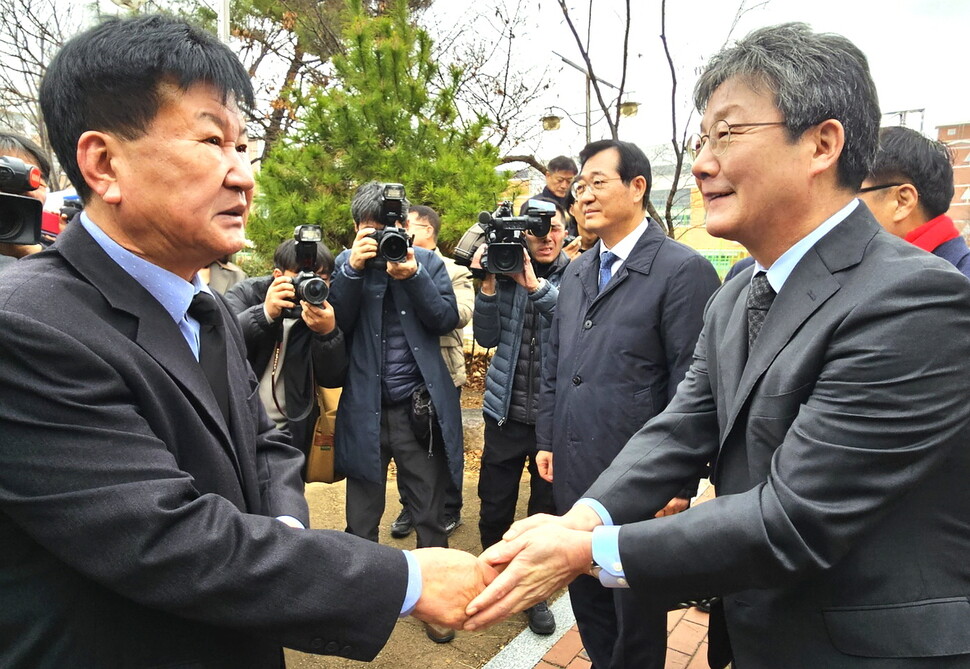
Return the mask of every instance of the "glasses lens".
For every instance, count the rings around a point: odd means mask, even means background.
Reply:
[[[709,139],[712,152],[717,156],[721,156],[728,147],[730,140],[730,126],[725,120],[719,120],[713,124],[709,132]]]
[[[584,183],[580,182],[574,182],[571,187],[571,192],[573,197],[577,199],[581,197],[585,191],[586,187]]]

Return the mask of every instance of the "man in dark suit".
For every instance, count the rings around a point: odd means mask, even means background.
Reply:
[[[598,244],[566,269],[551,328],[541,387],[537,436],[539,473],[552,482],[558,512],[567,512],[610,463],[631,435],[666,406],[688,369],[703,320],[703,308],[720,283],[712,265],[697,252],[667,237],[659,225],[644,214],[651,178],[649,161],[637,145],[613,139],[589,143],[581,153],[581,174],[572,188],[588,229],[600,237]],[[606,589],[586,575],[570,584],[570,596],[585,648],[595,667],[663,668],[666,650],[666,609],[657,606],[646,608],[628,591]],[[698,485],[695,477],[665,507],[665,514],[685,510]]]
[[[703,116],[693,171],[706,204],[708,231],[746,245],[757,264],[722,287],[709,304],[691,368],[667,409],[640,430],[579,502],[563,518],[525,519],[486,557],[495,565],[515,559],[470,609],[469,630],[525,605],[581,573],[592,573],[607,587],[630,587],[647,607],[718,593],[724,599],[711,618],[711,665],[722,668],[733,656],[737,668],[967,667],[970,662],[970,542],[969,449],[970,284],[951,265],[885,232],[855,196],[875,154],[880,113],[865,56],[844,37],[813,33],[803,23],[760,29],[713,58],[694,91]],[[678,515],[651,518],[683,483],[710,463],[718,497]]]
[[[398,551],[341,533],[302,529],[309,521],[300,474],[302,456],[270,422],[260,404],[238,326],[219,296],[210,296],[196,270],[241,247],[254,186],[240,105],[252,103],[252,88],[243,66],[218,39],[175,18],[147,16],[106,22],[69,41],[50,64],[39,95],[57,157],[87,206],[79,221],[68,227],[56,244],[0,276],[0,566],[0,667],[132,667],[265,668],[282,666],[281,646],[365,660],[375,657],[403,613],[456,626],[465,616],[453,610],[482,586],[484,574],[473,557],[454,551]]]

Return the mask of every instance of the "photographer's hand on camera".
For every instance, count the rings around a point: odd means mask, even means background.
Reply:
[[[527,250],[523,247],[523,271],[518,273],[506,275],[516,283],[524,287],[529,293],[535,292],[541,284],[542,279],[538,278],[535,273],[530,256]]]
[[[295,289],[292,283],[292,279],[286,276],[280,276],[275,278],[267,291],[264,303],[266,314],[271,321],[276,321],[281,317],[284,309],[292,308],[296,306]]]
[[[361,227],[356,234],[351,250],[348,262],[353,269],[360,273],[364,271],[366,262],[377,256],[378,246],[376,241],[369,236],[375,231],[370,227]]]
[[[393,279],[400,280],[404,280],[414,276],[418,269],[418,264],[415,258],[415,253],[413,248],[408,248],[407,253],[407,259],[403,262],[397,262],[387,261],[387,272]]]
[[[494,295],[496,292],[496,279],[494,274],[486,273],[484,277],[481,281],[481,292],[486,295]],[[487,251],[488,245],[483,243],[476,249],[469,266],[473,269],[484,269],[482,263],[482,259]]]
[[[329,302],[325,302],[319,306],[313,305],[305,301],[301,301],[302,311],[301,317],[309,329],[319,335],[326,335],[332,333],[336,326],[336,321],[334,312]]]

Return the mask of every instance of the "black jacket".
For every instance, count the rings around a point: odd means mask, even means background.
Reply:
[[[343,383],[347,367],[347,358],[343,335],[338,326],[329,335],[319,335],[310,330],[302,320],[298,320],[290,331],[284,359],[281,365],[287,414],[299,417],[312,402],[313,408],[302,420],[288,421],[293,443],[307,455],[312,438],[314,426],[319,413],[315,400],[316,387],[340,387]],[[282,337],[283,319],[277,319],[271,323],[267,321],[263,305],[267,291],[273,280],[272,276],[248,279],[233,286],[225,295],[226,301],[236,315],[244,336],[247,349],[247,358],[258,377],[262,377],[268,365],[272,364],[275,347]]]

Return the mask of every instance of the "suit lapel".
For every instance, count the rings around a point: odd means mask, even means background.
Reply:
[[[214,438],[218,439],[239,477],[240,471],[239,463],[227,425],[202,369],[193,355],[180,330],[169,314],[151,294],[113,261],[81,225],[67,227],[57,245],[62,256],[100,292],[112,307],[128,314],[137,320],[134,341],[161,366],[184,391],[209,426]],[[237,349],[230,344],[227,348],[228,366],[233,369]],[[230,393],[231,408],[235,403],[232,398],[237,393]],[[231,409],[234,416],[241,408],[235,407]],[[230,373],[230,383],[238,377]],[[227,312],[223,307],[224,318]]]
[[[786,281],[768,313],[754,350],[744,362],[744,351],[747,347],[746,304],[750,284],[739,294],[725,332],[725,342],[734,342],[733,349],[743,368],[739,377],[731,377],[737,373],[736,365],[727,365],[723,379],[726,389],[737,388],[729,407],[728,418],[722,433],[722,445],[758,382],[780,352],[811,317],[842,285],[834,275],[861,262],[866,246],[880,228],[864,206],[858,205],[853,213],[820,240],[798,263]],[[737,378],[737,386],[732,382]]]

